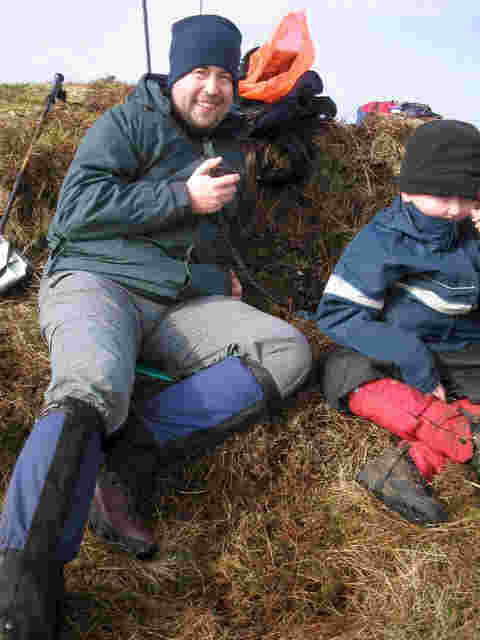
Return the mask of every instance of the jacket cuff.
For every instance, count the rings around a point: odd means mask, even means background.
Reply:
[[[185,181],[175,181],[168,185],[171,192],[175,211],[179,213],[176,215],[177,221],[180,221],[193,218],[194,215],[191,206],[191,200],[186,185]]]
[[[219,295],[230,296],[232,291],[231,274],[215,264],[189,264],[190,274],[190,281],[188,287],[195,295]]]
[[[417,378],[413,379],[408,375],[402,376],[405,382],[410,385],[416,388],[423,393],[427,394],[431,394],[435,389],[441,382],[438,372],[434,370],[430,372],[431,375],[425,377],[421,379],[421,380]]]

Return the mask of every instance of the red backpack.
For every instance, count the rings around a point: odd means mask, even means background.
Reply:
[[[398,109],[399,105],[398,101],[389,101],[377,102],[373,101],[365,104],[359,107],[357,111],[357,119],[356,124],[359,124],[368,113],[384,114],[387,115],[391,113],[392,109]]]

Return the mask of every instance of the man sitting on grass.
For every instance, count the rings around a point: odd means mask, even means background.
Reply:
[[[113,107],[96,120],[79,146],[64,181],[48,235],[50,253],[39,290],[40,325],[50,351],[51,377],[43,408],[17,460],[7,491],[0,529],[0,637],[12,640],[55,639],[64,595],[63,567],[77,555],[88,516],[97,533],[141,558],[150,557],[157,549],[154,535],[130,499],[130,481],[145,474],[154,451],[165,465],[206,447],[212,447],[261,418],[302,385],[311,368],[311,351],[305,336],[289,324],[243,302],[241,281],[210,249],[233,242],[249,215],[245,194],[245,159],[238,137],[240,121],[230,111],[237,88],[241,33],[229,19],[214,15],[196,15],[173,24],[169,77],[146,73],[124,104]],[[176,383],[147,397],[133,399],[137,360],[162,368]],[[138,442],[138,430],[128,442],[121,437],[133,404],[138,429],[149,434],[151,442]],[[224,226],[235,230],[225,239]],[[98,473],[106,459],[107,472]]]

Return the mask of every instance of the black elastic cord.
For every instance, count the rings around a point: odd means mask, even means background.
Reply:
[[[246,265],[237,249],[232,244],[230,240],[230,227],[223,214],[218,214],[217,218],[219,222],[223,238],[231,254],[237,269],[239,278],[243,275],[246,281],[259,291],[264,297],[272,302],[281,306],[288,306],[288,300],[276,296],[268,291],[260,284],[256,280]]]

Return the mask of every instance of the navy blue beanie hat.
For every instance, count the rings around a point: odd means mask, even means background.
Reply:
[[[480,131],[470,123],[454,120],[435,120],[419,126],[407,141],[399,179],[400,191],[412,194],[427,194],[435,196],[455,196],[476,199],[480,188]]]
[[[241,34],[237,27],[226,18],[216,15],[201,14],[185,18],[174,23],[172,27],[172,39],[169,56],[170,62],[170,72],[168,78],[168,85],[170,89],[175,82],[195,68],[207,66],[216,66],[224,68],[231,74],[236,88],[241,55]]]

